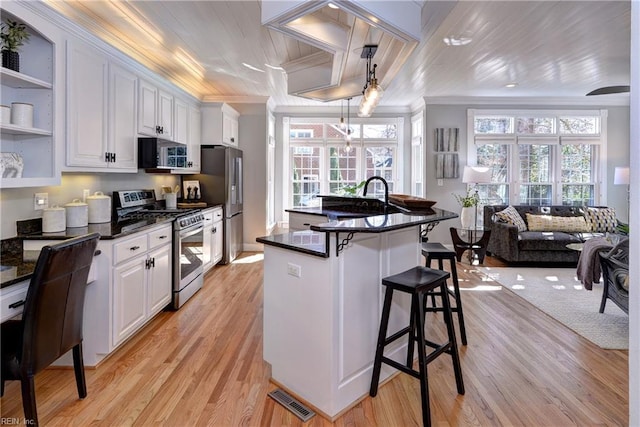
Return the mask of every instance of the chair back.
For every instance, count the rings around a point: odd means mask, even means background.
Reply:
[[[84,302],[89,271],[100,235],[96,232],[64,241],[58,244],[43,247],[37,261],[27,294],[23,314],[24,329],[21,362],[21,370],[25,373],[36,374],[82,341],[82,329]]]

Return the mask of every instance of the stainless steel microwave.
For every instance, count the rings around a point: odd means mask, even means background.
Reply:
[[[190,167],[188,159],[187,145],[155,137],[140,137],[138,140],[138,168],[145,169],[181,169]]]

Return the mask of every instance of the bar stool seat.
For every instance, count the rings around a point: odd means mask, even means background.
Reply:
[[[439,269],[444,271],[443,261],[448,259],[453,285],[453,291],[447,287],[447,293],[455,299],[455,306],[451,306],[451,311],[457,313],[462,345],[467,345],[466,328],[465,328],[463,311],[456,265],[456,252],[447,248],[440,243],[422,243],[422,254],[426,260],[425,267],[431,267],[432,261],[437,260]],[[437,306],[435,296],[444,296],[440,293],[435,291],[431,293],[431,302],[432,307],[425,307],[425,312],[438,312],[444,309]]]
[[[419,266],[389,277],[383,278],[381,283],[386,287],[385,296],[374,362],[370,396],[375,397],[377,393],[382,362],[389,365],[420,380],[423,426],[431,426],[428,384],[427,365],[441,354],[446,353],[451,355],[458,394],[465,394],[463,381],[451,311],[448,298],[443,298],[443,312],[447,331],[448,341],[444,343],[435,343],[426,339],[424,334],[425,322],[425,300],[429,292],[439,288],[442,295],[446,293],[446,280],[451,276],[448,272]],[[392,299],[394,290],[411,294],[410,325],[388,337],[386,336],[390,314]],[[383,355],[385,346],[404,336],[408,333],[408,347],[406,364],[400,363]],[[418,354],[418,370],[413,370],[413,352],[416,342]],[[426,347],[434,348],[432,352],[426,353]]]

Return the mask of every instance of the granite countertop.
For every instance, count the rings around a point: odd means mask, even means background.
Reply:
[[[305,207],[303,208],[293,208],[284,210],[288,212],[314,215],[321,216],[326,216],[330,220],[340,220],[354,218],[361,218],[372,215],[369,212],[369,214],[361,212],[349,212],[320,207]]]
[[[364,218],[357,218],[338,221],[334,220],[318,225],[312,225],[309,230],[297,231],[256,238],[257,242],[320,257],[329,257],[328,244],[328,234],[332,232],[341,233],[381,233],[455,218],[459,216],[452,212],[436,208],[427,211],[368,216]],[[307,213],[297,209],[288,211]],[[307,208],[321,211],[323,208]]]
[[[22,281],[30,279],[35,267],[36,261],[39,255],[39,251],[22,251],[22,240],[63,240],[95,232],[100,233],[102,240],[116,239],[142,231],[161,224],[170,224],[174,218],[163,218],[132,220],[123,222],[114,222],[98,224],[90,224],[86,227],[67,228],[64,232],[46,233],[39,231],[37,226],[32,229],[26,228],[14,238],[9,239],[13,242],[3,242],[0,265],[0,288],[4,288],[18,283]]]

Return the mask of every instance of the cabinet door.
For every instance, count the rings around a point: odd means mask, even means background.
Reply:
[[[161,128],[159,135],[166,139],[173,139],[174,134],[173,130],[174,118],[174,97],[170,94],[159,90],[158,117],[158,124]]]
[[[216,265],[216,264],[222,260],[223,256],[223,221],[214,222],[213,230],[212,255],[212,266]]]
[[[174,131],[174,140],[177,142],[187,144],[188,142],[188,127],[189,123],[188,118],[188,113],[189,113],[187,104],[181,100],[176,98],[174,101],[174,118],[175,122]]]
[[[231,131],[231,136],[230,141],[231,145],[236,146],[238,146],[239,142],[238,134],[239,132],[239,124],[237,119],[233,117],[230,121]]]
[[[149,136],[156,136],[156,127],[158,124],[157,114],[158,102],[158,91],[157,87],[143,80],[139,80],[138,118],[138,133]]]
[[[138,329],[146,321],[146,263],[147,257],[141,256],[132,261],[119,266],[114,269],[113,304],[113,341],[114,347],[118,345]]]
[[[107,168],[105,155],[108,151],[107,128],[107,112],[108,60],[88,45],[80,42],[67,42],[67,49],[67,152],[67,166],[85,166]]]
[[[235,141],[233,137],[233,118],[223,112],[222,119],[222,142],[227,145],[234,145]]]
[[[171,302],[172,294],[172,284],[171,275],[172,271],[171,260],[171,245],[166,245],[149,253],[149,258],[151,261],[151,267],[148,271],[147,294],[147,301],[148,309],[147,316],[149,317],[160,311]]]
[[[115,163],[109,163],[110,167],[122,168],[136,170],[137,164],[136,116],[138,83],[136,75],[113,63],[110,66],[109,96],[109,146],[111,151],[115,153],[116,157]]]
[[[191,162],[189,169],[195,173],[200,173],[201,141],[201,111],[197,108],[193,106],[189,106],[189,115],[188,138],[188,147],[187,152],[188,158],[188,162]]]

